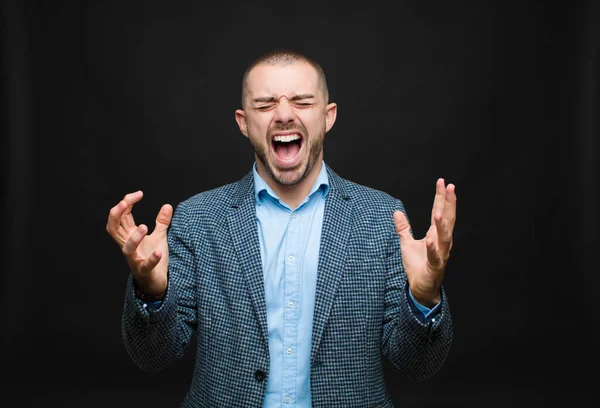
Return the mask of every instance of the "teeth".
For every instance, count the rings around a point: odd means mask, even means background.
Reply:
[[[281,135],[275,136],[273,140],[277,142],[283,142],[285,143],[300,139],[300,136],[297,134],[293,134],[289,135]]]

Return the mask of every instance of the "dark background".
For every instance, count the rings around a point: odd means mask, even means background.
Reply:
[[[328,75],[331,99],[338,103],[338,119],[325,142],[325,161],[344,177],[385,191],[403,200],[417,236],[426,233],[437,176],[456,184],[459,201],[454,247],[444,282],[454,319],[455,337],[447,363],[437,375],[423,383],[412,383],[386,366],[389,391],[398,407],[478,407],[591,405],[597,372],[597,351],[598,229],[597,94],[598,2],[567,2],[435,1],[360,2],[358,3],[263,2],[131,1],[3,1],[2,6],[2,250],[0,275],[1,403],[3,407],[55,406],[66,407],[136,406],[177,407],[187,391],[195,359],[193,347],[183,360],[157,374],[145,373],[130,362],[121,341],[120,321],[127,269],[123,256],[104,229],[109,210],[125,193],[142,188],[146,197],[135,209],[136,220],[153,226],[155,214],[164,202],[176,204],[189,196],[241,178],[252,167],[253,152],[234,121],[234,110],[240,106],[241,77],[249,60],[274,47],[293,47],[319,60]]]

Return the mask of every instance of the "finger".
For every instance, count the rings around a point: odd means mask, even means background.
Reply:
[[[436,218],[441,218],[442,216],[445,204],[445,197],[446,191],[445,186],[445,182],[443,178],[439,178],[436,183],[436,192],[432,209],[431,218],[431,225],[435,224]]]
[[[152,252],[152,253],[147,259],[142,262],[140,269],[141,272],[145,274],[150,273],[158,264],[162,257],[162,253],[158,250],[156,250]]]
[[[121,223],[125,229],[130,229],[135,228],[135,223],[131,212],[134,205],[141,200],[143,196],[143,192],[140,190],[137,191],[124,196],[123,200],[127,205],[126,210],[124,211]]]
[[[456,216],[456,200],[455,187],[453,184],[449,184],[445,189],[444,208],[441,216],[437,215],[434,217],[439,239],[438,245],[441,252],[442,252],[443,258],[447,258],[452,246],[452,237]]]
[[[408,242],[414,240],[411,232],[410,225],[406,216],[403,212],[398,210],[394,212],[393,217],[396,232],[399,236],[401,245],[405,242]]]
[[[156,218],[155,228],[152,234],[156,233],[160,234],[166,232],[170,224],[172,218],[173,212],[173,207],[169,204],[164,204],[161,208]]]
[[[427,237],[426,239],[427,257],[430,264],[434,267],[440,267],[442,264],[442,260],[440,256],[436,247],[435,242],[431,237]]]
[[[441,217],[439,219],[435,218],[435,228],[437,237],[432,236],[433,243],[437,241],[438,248],[440,255],[443,259],[447,259],[451,248],[452,242],[452,231],[448,221]]]
[[[140,243],[143,240],[147,233],[147,228],[145,225],[141,224],[131,235],[124,245],[122,250],[126,257],[131,258],[134,254]]]
[[[139,189],[138,191],[131,193],[126,194],[123,199],[130,207],[130,209],[133,205],[141,200],[143,196],[143,192]]]
[[[446,188],[445,200],[443,212],[443,217],[446,221],[451,231],[454,226],[456,218],[457,198],[454,184],[449,184]]]
[[[121,218],[124,212],[127,208],[127,203],[124,201],[120,201],[118,204],[111,208],[108,219],[106,227],[107,231],[114,239],[118,241],[117,236],[118,231],[121,224]]]

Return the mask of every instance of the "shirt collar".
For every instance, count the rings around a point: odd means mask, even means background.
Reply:
[[[255,200],[258,205],[261,205],[266,193],[276,200],[280,202],[280,199],[277,195],[260,175],[257,170],[256,161],[253,165],[253,172]],[[324,198],[327,194],[330,187],[325,163],[323,160],[320,172],[304,202],[317,191],[321,191]]]

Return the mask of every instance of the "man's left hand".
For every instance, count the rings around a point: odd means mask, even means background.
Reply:
[[[431,215],[431,225],[423,239],[415,240],[411,233],[410,225],[403,211],[397,211],[393,214],[396,231],[399,235],[403,264],[411,292],[416,301],[425,306],[432,307],[441,301],[441,289],[445,268],[448,261],[453,242],[452,236],[456,218],[456,206],[457,198],[455,192],[455,186],[451,184],[445,185],[445,179],[439,178],[436,184],[436,193]]]

